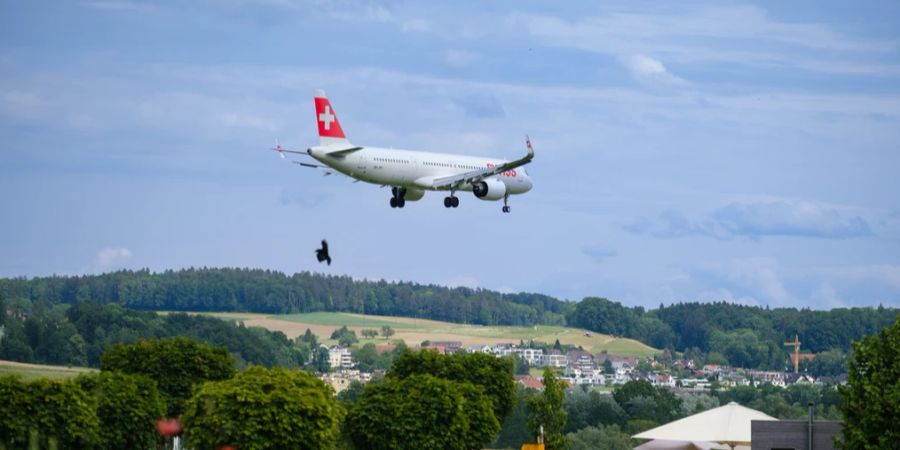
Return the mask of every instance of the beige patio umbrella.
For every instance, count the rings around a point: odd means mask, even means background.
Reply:
[[[710,450],[719,448],[719,444],[713,442],[691,441],[683,441],[671,440],[655,439],[635,447],[634,450]]]
[[[744,407],[734,402],[730,402],[726,405],[689,416],[643,432],[632,437],[639,439],[659,439],[683,441],[705,441],[723,443],[734,449],[735,446],[740,444],[749,445],[751,441],[751,420],[778,420],[759,411]]]
[[[719,444],[714,442],[698,441],[680,441],[656,439],[649,441],[634,448],[633,450],[727,450],[731,448],[723,444]],[[739,445],[733,450],[751,450],[750,446]]]

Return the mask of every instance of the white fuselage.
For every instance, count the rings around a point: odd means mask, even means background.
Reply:
[[[401,186],[414,191],[433,190],[447,190],[447,187],[439,188],[432,187],[431,181],[436,178],[474,171],[503,164],[505,160],[454,154],[448,154],[370,147],[366,147],[344,154],[333,155],[327,153],[332,149],[327,146],[317,146],[309,149],[308,154],[322,163],[350,177],[374,184],[392,186]],[[532,187],[532,182],[523,166],[488,178],[501,181],[505,186],[509,194],[521,194],[529,191]],[[462,184],[457,190],[472,191],[472,184]]]

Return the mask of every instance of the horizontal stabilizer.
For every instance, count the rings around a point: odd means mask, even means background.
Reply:
[[[333,150],[329,150],[324,153],[331,156],[342,156],[362,149],[364,147],[351,147],[347,148],[338,148]]]

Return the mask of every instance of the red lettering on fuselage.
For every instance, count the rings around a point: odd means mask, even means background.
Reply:
[[[516,177],[517,175],[515,168],[511,170],[505,171],[498,174],[498,175],[508,177]],[[494,168],[495,164],[490,162],[485,165],[489,168]]]

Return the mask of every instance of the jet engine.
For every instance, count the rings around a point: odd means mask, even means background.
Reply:
[[[417,201],[423,198],[425,192],[422,190],[409,188],[405,188],[405,194],[404,199],[408,201]]]
[[[506,185],[501,180],[490,178],[474,183],[473,186],[473,192],[476,197],[482,200],[490,200],[494,201],[502,199],[507,193]]]

